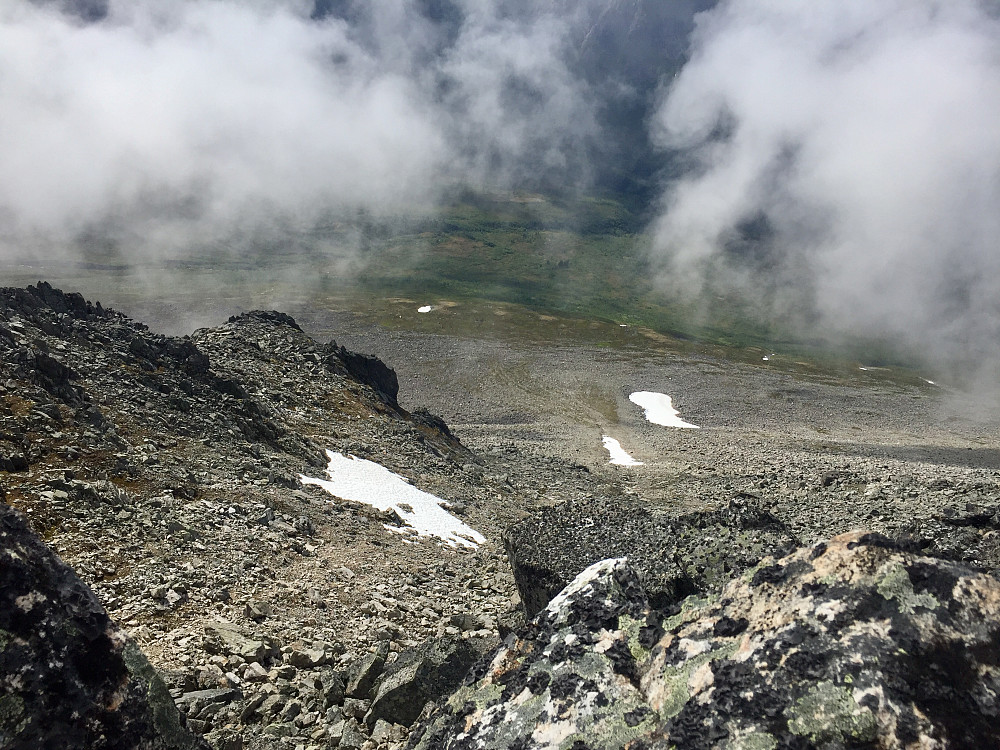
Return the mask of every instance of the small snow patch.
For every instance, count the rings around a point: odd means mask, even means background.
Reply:
[[[331,451],[326,451],[329,462],[326,470],[329,480],[299,476],[301,483],[319,486],[331,494],[346,500],[365,503],[381,511],[392,509],[408,525],[404,526],[384,525],[388,530],[407,536],[415,535],[436,537],[452,547],[461,546],[474,549],[486,541],[482,535],[445,510],[446,501],[414,487],[405,479],[377,463]]]
[[[623,449],[618,440],[608,436],[603,436],[603,445],[610,455],[610,463],[615,465],[628,466],[636,466],[643,465],[643,462],[636,460]]]
[[[651,423],[669,427],[698,429],[698,426],[687,422],[681,419],[677,410],[673,408],[671,397],[662,393],[641,391],[632,393],[629,397],[631,401],[645,410],[645,418]]]
[[[426,305],[418,308],[417,311],[419,313],[427,313],[431,312],[434,308],[434,307],[430,305]]]

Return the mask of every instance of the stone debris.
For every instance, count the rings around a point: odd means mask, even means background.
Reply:
[[[462,423],[463,444],[438,416],[401,407],[396,373],[376,359],[312,340],[287,314],[254,310],[184,337],[162,336],[112,310],[41,283],[24,289],[0,289],[0,500],[23,513],[30,526],[86,583],[112,620],[146,654],[192,730],[215,748],[323,750],[338,746],[382,750],[407,743],[413,715],[444,699],[469,664],[503,638],[525,637],[525,608],[536,614],[585,566],[609,555],[628,556],[653,612],[694,592],[716,597],[728,580],[799,540],[812,541],[863,525],[903,540],[912,548],[997,571],[1000,564],[1000,482],[990,469],[911,462],[879,454],[850,457],[784,448],[777,453],[709,429],[698,430],[711,455],[689,435],[674,447],[679,470],[669,483],[669,509],[647,510],[628,479],[552,455],[520,405],[504,402],[494,422]],[[298,483],[323,469],[326,449],[375,461],[449,503],[452,510],[488,539],[478,550],[457,550],[391,533],[382,526],[399,520]],[[587,686],[560,682],[554,686],[590,705]],[[601,656],[630,669],[620,649],[608,640]],[[701,669],[694,682],[703,696],[718,674]],[[648,726],[641,711],[625,721]],[[599,634],[614,623],[592,621]]]

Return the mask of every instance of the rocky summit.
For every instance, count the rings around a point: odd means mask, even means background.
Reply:
[[[250,311],[182,337],[161,336],[113,309],[43,284],[0,290],[0,593],[0,747],[215,748],[219,750],[433,747],[734,747],[975,747],[995,745],[996,571],[1000,566],[1000,485],[989,467],[863,455],[848,469],[751,435],[744,443],[705,428],[698,439],[731,458],[728,474],[693,466],[666,484],[677,503],[649,503],[641,479],[557,456],[502,408],[496,424],[468,422],[455,431],[429,410],[404,406],[407,381],[379,358],[315,340],[284,312]],[[330,453],[374,462],[414,489],[433,495],[486,542],[451,545],[407,527],[406,508],[385,510],[332,495],[321,488]],[[452,344],[422,337],[420,355],[436,362]],[[885,534],[836,535],[863,524]]]

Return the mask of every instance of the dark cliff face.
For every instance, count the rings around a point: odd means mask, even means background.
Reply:
[[[209,746],[186,730],[163,682],[133,642],[108,616],[90,589],[30,530],[24,517],[0,503],[0,746],[7,748],[59,748],[87,750],[198,750]]]

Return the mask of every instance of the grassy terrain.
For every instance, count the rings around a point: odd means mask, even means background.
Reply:
[[[616,201],[584,198],[570,203],[556,203],[537,196],[510,196],[487,199],[481,197],[454,203],[439,219],[385,237],[369,236],[372,259],[361,276],[360,286],[370,292],[406,296],[434,296],[456,300],[485,300],[515,304],[540,312],[647,327],[674,336],[739,346],[770,345],[781,336],[740,300],[718,300],[707,317],[688,302],[669,298],[652,283],[647,240],[635,218]]]
[[[614,200],[598,198],[555,199],[531,194],[465,194],[456,195],[446,208],[432,217],[373,220],[362,214],[330,221],[307,232],[283,232],[268,241],[252,240],[238,248],[204,248],[173,257],[139,258],[125,250],[94,244],[71,260],[47,265],[31,262],[3,267],[0,283],[19,285],[44,279],[116,307],[169,333],[185,333],[197,326],[218,323],[234,312],[258,307],[314,312],[318,322],[324,310],[349,310],[386,326],[478,336],[491,335],[556,342],[569,339],[607,347],[665,347],[677,350],[727,350],[727,356],[760,361],[764,355],[781,354],[774,361],[820,364],[827,371],[848,367],[850,358],[872,365],[904,363],[880,342],[864,342],[831,354],[828,344],[801,340],[761,314],[752,303],[729,293],[693,302],[670,298],[653,283],[643,220]],[[436,304],[439,312],[430,316],[413,314],[417,304]]]

